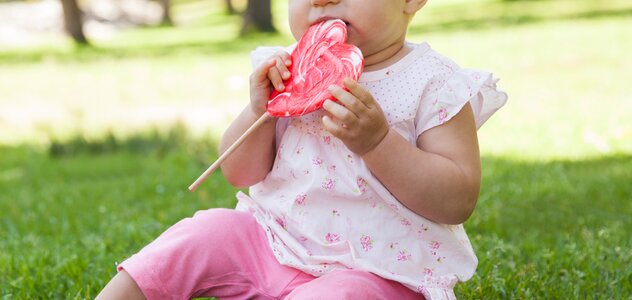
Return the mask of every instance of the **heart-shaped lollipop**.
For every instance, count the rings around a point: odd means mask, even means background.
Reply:
[[[345,23],[338,19],[331,19],[311,26],[300,40],[291,55],[293,64],[290,71],[291,75],[289,79],[284,82],[285,90],[281,92],[273,91],[268,102],[267,111],[270,116],[283,117],[299,116],[312,112],[321,108],[325,100],[330,99],[335,100],[326,89],[331,85],[337,85],[342,86],[343,79],[347,77],[357,80],[362,72],[364,60],[360,49],[354,45],[346,44],[347,30]]]
[[[321,108],[325,100],[334,99],[326,90],[331,85],[337,85],[342,86],[343,79],[347,77],[357,80],[362,72],[364,60],[360,49],[355,46],[346,44],[347,32],[345,23],[340,20],[332,19],[312,25],[303,36],[292,53],[291,58],[293,63],[290,71],[291,75],[289,79],[284,82],[286,89],[282,92],[272,92],[267,107],[267,113],[263,115],[237,140],[189,187],[189,191],[195,191],[200,184],[257,128],[263,124],[269,117],[286,117],[299,116],[312,112]]]

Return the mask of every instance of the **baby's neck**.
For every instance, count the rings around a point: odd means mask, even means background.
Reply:
[[[412,51],[412,47],[408,45],[403,41],[399,41],[377,52],[364,57],[365,58],[364,71],[367,72],[383,69],[393,64],[402,58],[411,51]]]

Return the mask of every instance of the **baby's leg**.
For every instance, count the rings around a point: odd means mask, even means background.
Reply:
[[[128,273],[124,270],[122,270],[111,280],[99,294],[95,299],[96,300],[117,299],[142,300],[146,299],[141,290],[136,283]]]
[[[113,295],[110,290],[116,289],[120,292],[129,292],[134,296],[136,291],[130,285],[130,276],[147,299],[186,299],[205,296],[215,296],[221,299],[272,299],[280,295],[288,284],[300,271],[278,264],[268,244],[265,232],[258,224],[251,214],[227,209],[211,209],[197,212],[192,218],[187,218],[175,224],[139,252],[126,260],[118,266],[118,270],[126,275],[117,275],[102,293],[102,299],[112,299],[104,296]]]
[[[397,282],[388,280],[368,272],[355,270],[344,270],[333,272],[317,278],[294,289],[285,300],[291,300],[295,299],[299,300],[335,299],[344,300],[363,299],[388,300],[392,299],[405,300],[421,300],[426,299],[420,294],[416,293]]]

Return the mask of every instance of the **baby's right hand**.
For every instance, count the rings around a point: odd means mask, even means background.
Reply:
[[[250,76],[250,106],[256,116],[260,116],[266,112],[267,103],[269,99],[272,88],[281,93],[285,88],[283,81],[290,78],[290,72],[287,68],[292,64],[290,54],[284,51],[278,51],[258,67]]]

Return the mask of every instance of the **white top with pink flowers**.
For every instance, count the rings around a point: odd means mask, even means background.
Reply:
[[[323,129],[321,122],[322,110],[304,116],[279,120],[277,127],[277,155],[272,169],[263,181],[251,187],[248,195],[239,192],[237,210],[250,211],[266,232],[272,250],[279,262],[317,276],[339,269],[361,269],[402,284],[421,293],[428,299],[454,299],[453,287],[457,282],[469,279],[473,274],[477,265],[477,259],[462,225],[437,224],[414,213],[405,207],[375,178],[359,156],[353,153],[339,140]],[[506,94],[496,89],[496,81],[490,73],[459,68],[454,62],[431,49],[426,43],[410,44],[415,49],[402,59],[384,70],[363,73],[359,81],[381,105],[390,127],[414,145],[419,134],[449,120],[467,103],[471,103],[478,128],[507,101]],[[279,48],[259,48],[253,52],[253,61],[255,65]]]

